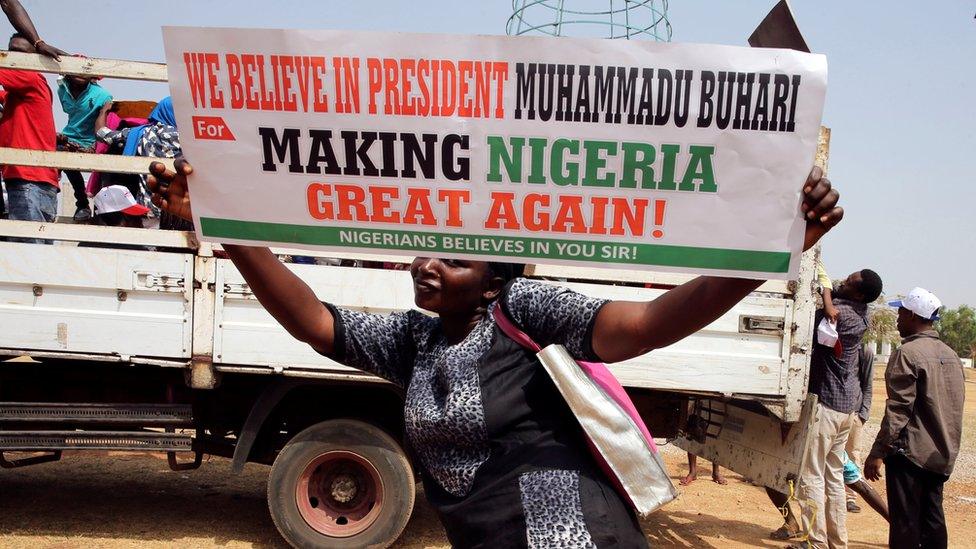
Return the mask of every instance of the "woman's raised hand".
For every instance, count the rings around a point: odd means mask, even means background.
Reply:
[[[148,185],[152,195],[152,202],[165,212],[192,222],[191,205],[187,181],[187,177],[193,173],[193,169],[189,162],[182,158],[178,158],[175,162],[175,172],[167,170],[165,165],[159,162],[153,162],[150,166],[150,174],[148,178]]]
[[[831,182],[825,177],[822,170],[818,167],[813,167],[803,188],[803,201],[801,205],[801,210],[807,221],[803,251],[808,250],[818,242],[825,234],[842,220],[844,213],[843,209],[837,205],[839,198],[837,190],[832,188]]]

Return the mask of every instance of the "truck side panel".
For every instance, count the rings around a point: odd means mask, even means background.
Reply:
[[[728,395],[759,396],[775,399],[784,395],[785,369],[790,346],[790,331],[782,329],[792,317],[792,298],[769,293],[773,297],[751,296],[700,332],[674,345],[611,367],[625,386]],[[280,368],[347,369],[318,355],[307,346],[294,340],[266,313],[246,287],[240,275],[229,261],[219,260],[217,271],[214,364],[264,365]],[[289,264],[315,290],[319,298],[339,306],[380,313],[407,309],[413,307],[413,292],[409,275],[402,271]],[[666,290],[602,284],[560,283],[586,294],[610,299],[652,300]]]
[[[243,278],[230,261],[218,260],[216,278],[216,298],[214,344],[214,364],[265,365],[284,368],[295,367],[353,371],[321,356],[308,346],[292,338],[264,309],[246,287]],[[287,265],[316,291],[318,298],[341,307],[380,313],[407,309],[413,306],[412,284],[409,275],[402,271],[294,264]]]
[[[784,366],[784,337],[788,337],[781,328],[790,314],[792,303],[790,299],[749,296],[727,313],[700,331],[672,345],[634,359],[613,365],[612,369],[623,385],[644,388],[715,393],[730,395],[779,395],[781,391],[780,373]],[[568,287],[585,294],[606,299],[648,301],[662,295],[666,290],[593,284],[567,283]],[[768,330],[746,328],[750,318],[752,322],[760,320],[767,326],[778,327]]]
[[[192,284],[193,254],[188,254],[0,242],[0,314],[5,326],[17,328],[0,330],[0,348],[166,358],[171,359],[189,358],[191,347]]]

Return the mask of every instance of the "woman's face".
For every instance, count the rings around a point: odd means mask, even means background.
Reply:
[[[488,264],[483,262],[453,259],[443,259],[418,257],[411,263],[410,270],[414,282],[415,302],[418,307],[445,316],[460,314],[471,314],[486,303],[496,298],[502,287],[501,278],[492,277]]]

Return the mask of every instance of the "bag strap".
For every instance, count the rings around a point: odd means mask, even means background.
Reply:
[[[522,346],[534,352],[539,352],[541,348],[533,339],[515,325],[503,311],[501,303],[497,303],[493,309],[492,314],[497,324],[504,334]]]

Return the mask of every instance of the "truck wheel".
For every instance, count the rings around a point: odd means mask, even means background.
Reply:
[[[268,501],[271,516],[280,533],[292,546],[300,548],[315,547],[351,548],[356,547],[387,547],[399,537],[411,516],[415,497],[414,475],[406,456],[395,440],[378,427],[358,420],[329,420],[314,425],[297,434],[281,451],[272,466],[268,482]]]

